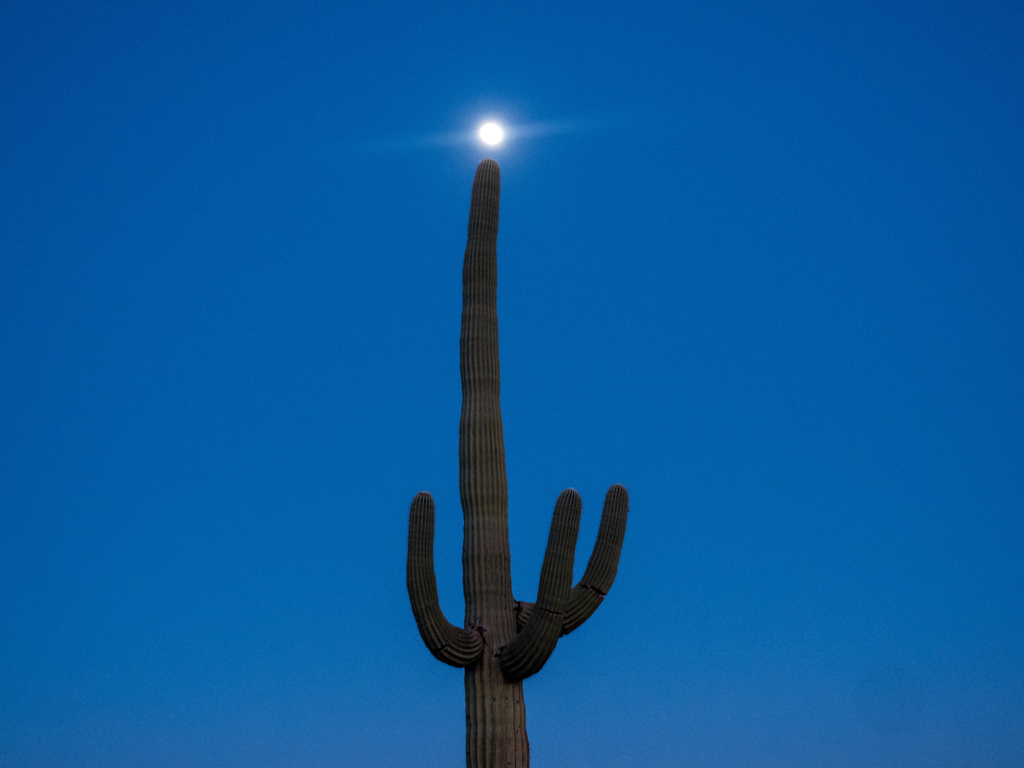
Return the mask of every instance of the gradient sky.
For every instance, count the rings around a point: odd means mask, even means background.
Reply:
[[[463,674],[432,659],[418,636],[403,583],[408,505],[416,491],[432,490],[438,505],[436,560],[443,609],[461,623],[461,515],[457,491],[458,359],[461,266],[473,168],[487,154],[502,164],[499,306],[513,577],[519,599],[533,599],[554,499],[570,485],[585,499],[576,576],[593,546],[603,492],[616,481],[630,489],[631,515],[617,581],[603,607],[525,685],[533,765],[588,768],[623,766],[1020,768],[1024,758],[1024,14],[1020,2],[657,2],[638,3],[4,2],[0,7],[0,757],[3,768],[458,766],[464,762]],[[489,152],[471,134],[485,117],[520,130],[505,146]]]

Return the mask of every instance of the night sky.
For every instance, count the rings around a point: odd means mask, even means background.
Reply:
[[[647,2],[641,3],[65,2],[3,0],[0,14],[0,764],[6,768],[461,766],[465,736],[462,672],[435,661],[419,638],[404,585],[408,503],[423,489],[437,500],[436,562],[441,603],[451,621],[463,622],[458,464],[460,278],[473,169],[487,155],[502,165],[499,306],[513,579],[518,599],[533,600],[555,497],[574,486],[584,499],[576,577],[593,547],[604,491],[616,481],[630,489],[630,519],[615,587],[591,621],[560,641],[545,669],[524,684],[534,767],[1019,768],[1024,765],[1024,7],[1018,2]],[[510,139],[490,150],[474,137],[485,118],[505,124]]]

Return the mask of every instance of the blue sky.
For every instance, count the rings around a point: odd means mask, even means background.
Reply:
[[[416,491],[432,490],[438,505],[436,557],[442,606],[457,623],[462,613],[457,457],[460,280],[472,170],[489,153],[502,165],[499,306],[513,576],[518,598],[534,598],[553,501],[568,486],[584,496],[577,576],[595,537],[602,494],[615,481],[630,489],[631,516],[617,581],[604,605],[525,686],[534,766],[1019,766],[1024,749],[1024,181],[1024,13],[1017,2],[533,3],[62,3],[17,1],[0,6],[0,756],[3,766],[454,766],[465,759],[462,674],[434,660],[419,641],[403,584],[408,505]],[[521,136],[490,152],[470,137],[485,117],[519,128]]]

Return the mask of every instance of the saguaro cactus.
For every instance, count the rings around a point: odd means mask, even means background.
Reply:
[[[560,637],[579,627],[597,609],[615,579],[628,511],[628,494],[622,485],[613,485],[607,492],[596,544],[581,581],[572,587],[573,561],[582,503],[579,494],[572,488],[561,493],[556,503],[535,604],[514,600],[511,585],[507,486],[501,413],[497,310],[497,247],[500,171],[495,160],[482,160],[477,169],[472,189],[468,236],[463,273],[463,301],[460,360],[463,400],[459,431],[459,488],[464,517],[463,572],[465,619],[463,628],[446,620],[439,606],[433,562],[434,504],[430,493],[417,493],[410,510],[407,570],[407,586],[417,626],[428,649],[438,660],[465,669],[468,768],[527,767],[529,762],[522,680],[542,669]]]

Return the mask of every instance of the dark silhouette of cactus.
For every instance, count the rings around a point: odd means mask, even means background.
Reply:
[[[497,308],[497,238],[501,172],[495,160],[482,160],[477,169],[472,189],[467,245],[463,273],[463,302],[460,360],[463,400],[459,431],[459,487],[464,516],[463,576],[466,621],[461,629],[447,621],[439,606],[433,562],[434,506],[430,493],[417,493],[410,510],[407,573],[407,584],[414,615],[425,645],[438,660],[465,669],[468,768],[527,767],[530,763],[521,680],[540,671],[560,637],[578,628],[596,610],[614,581],[626,525],[629,498],[623,485],[612,485],[606,496],[597,541],[584,575],[575,587],[571,586],[574,556],[582,504],[579,494],[572,488],[561,493],[556,503],[535,604],[516,601],[512,594],[508,532],[506,471],[500,402]]]

